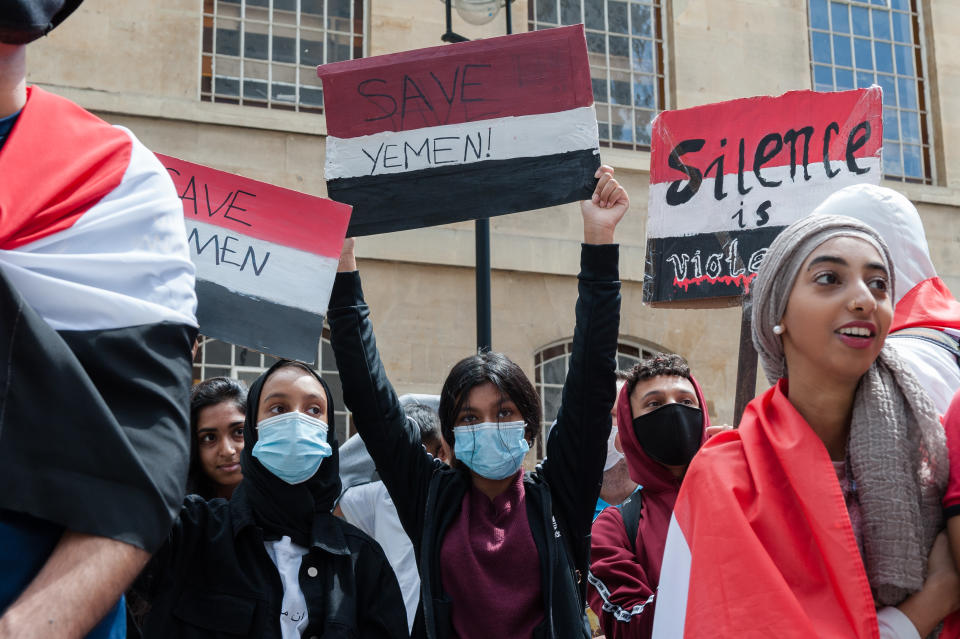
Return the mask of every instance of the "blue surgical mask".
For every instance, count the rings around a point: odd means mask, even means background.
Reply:
[[[462,462],[471,470],[485,478],[497,480],[506,478],[517,472],[529,447],[524,435],[526,423],[522,421],[499,423],[484,423],[454,427],[455,446],[454,451],[456,459]]]
[[[332,455],[332,448],[327,442],[328,427],[325,422],[300,412],[287,412],[258,422],[258,440],[252,451],[252,455],[275,476],[290,484],[299,484],[312,477],[318,469],[323,459]]]

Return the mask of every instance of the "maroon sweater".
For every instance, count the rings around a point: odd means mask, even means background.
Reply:
[[[492,637],[527,638],[544,617],[539,558],[528,523],[522,469],[509,489],[492,500],[473,486],[464,496],[460,515],[451,525],[442,542],[440,557],[443,587],[452,602],[452,624],[458,639],[488,639]]]

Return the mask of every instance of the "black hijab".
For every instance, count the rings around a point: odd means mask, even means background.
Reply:
[[[244,432],[245,445],[241,455],[243,479],[238,489],[251,506],[258,525],[268,533],[278,536],[289,535],[294,542],[309,548],[317,514],[332,517],[330,513],[340,492],[339,459],[333,397],[328,385],[315,371],[300,363],[283,360],[276,363],[253,383],[248,392]],[[292,486],[274,475],[252,456],[253,448],[258,440],[257,417],[262,389],[267,379],[277,370],[291,365],[311,374],[320,382],[326,395],[328,435],[326,440],[332,449],[331,456],[323,459],[316,473],[309,480]]]

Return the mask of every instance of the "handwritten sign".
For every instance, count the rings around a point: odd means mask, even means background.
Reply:
[[[479,218],[544,207],[589,198],[596,182],[593,176],[599,166],[598,135],[583,25],[565,27],[325,65],[317,68],[324,87],[327,129],[325,174],[330,198],[354,206],[348,235],[373,234]]]
[[[196,267],[197,317],[202,334],[282,357],[314,363],[351,208],[347,205],[293,191],[163,155],[156,154],[170,174],[183,205],[191,257]]]
[[[882,116],[882,89],[876,88],[827,93],[796,91],[777,97],[756,97],[661,113],[653,123],[644,302],[657,303],[741,296],[748,292],[770,243],[783,228],[809,213],[832,192],[859,182],[879,183],[881,178]]]

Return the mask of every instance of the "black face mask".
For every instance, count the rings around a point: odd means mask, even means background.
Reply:
[[[678,403],[670,403],[650,413],[634,418],[633,423],[634,432],[642,448],[647,455],[656,461],[666,465],[679,466],[689,464],[701,445],[703,434],[703,417],[700,409]]]
[[[0,42],[17,45],[26,44],[46,34],[59,24],[81,4],[82,0],[0,0]]]

